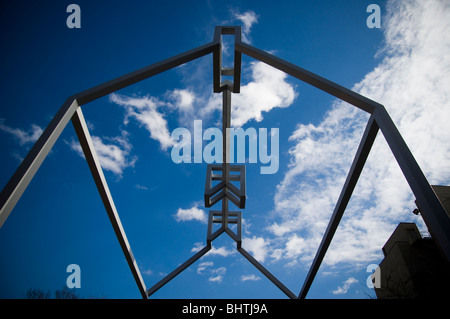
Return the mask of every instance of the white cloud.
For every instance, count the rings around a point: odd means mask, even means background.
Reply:
[[[305,246],[306,244],[304,238],[298,237],[295,233],[286,243],[286,248],[285,250],[286,258],[293,258],[299,256],[303,251],[306,247]]]
[[[213,282],[221,283],[226,272],[226,267],[220,267],[216,269],[214,269],[210,272],[214,275],[210,277],[209,277],[208,281]]]
[[[229,255],[234,255],[236,252],[236,250],[230,249],[228,249],[224,246],[219,247],[217,248],[213,246],[205,255],[205,256],[209,256],[218,255],[224,257],[231,256]],[[196,242],[191,250],[191,252],[197,252],[204,248],[204,243],[200,242]]]
[[[145,191],[149,190],[148,187],[144,186],[145,185],[136,184],[135,187],[136,189]]]
[[[243,125],[250,120],[253,119],[259,122],[263,119],[263,112],[268,112],[276,107],[282,108],[289,107],[294,101],[297,95],[293,86],[286,81],[286,74],[262,62],[251,62],[252,81],[241,87],[241,93],[233,95],[232,102],[232,125],[238,127]]]
[[[4,119],[0,119],[0,130],[13,136],[14,137],[19,141],[20,145],[23,145],[36,142],[37,140],[41,135],[43,131],[43,129],[39,126],[35,124],[32,124],[30,130],[26,131],[23,130],[18,128],[13,128],[4,124]]]
[[[196,242],[195,241],[194,246],[191,250],[191,252],[197,252],[201,250],[205,245],[201,242]]]
[[[227,247],[222,246],[218,248],[212,247],[211,250],[206,254],[209,255],[219,255],[223,257],[226,257],[234,254],[237,252],[234,250],[229,250],[225,248]]]
[[[186,209],[179,208],[175,216],[175,217],[178,222],[183,221],[188,221],[195,220],[199,221],[203,223],[207,223],[207,218],[205,213],[203,210],[198,208],[197,206],[193,206],[192,208]]]
[[[178,116],[177,120],[179,125],[185,127],[192,129],[193,127],[193,121],[197,119],[201,119],[203,115],[209,112],[202,111],[206,102],[203,100],[205,99],[199,92],[195,92],[190,89],[175,89],[167,92],[165,96],[167,99],[167,104],[171,111],[176,110]],[[197,82],[201,82],[201,79],[198,79]]]
[[[394,1],[387,4],[388,14],[384,20],[386,47],[380,54],[385,55],[381,63],[360,82],[353,89],[370,98],[385,105],[422,169],[432,184],[450,184],[450,126],[447,122],[450,117],[450,40],[450,4],[437,1]],[[277,187],[274,199],[278,216],[268,228],[274,235],[279,237],[271,255],[275,259],[297,260],[307,264],[314,256],[338,198],[358,145],[368,118],[367,114],[342,102],[335,102],[319,124],[300,124],[289,139],[293,144],[289,151],[290,163],[282,181]],[[413,196],[388,146],[380,132],[336,234],[324,260],[325,265],[334,265],[341,263],[366,263],[380,258],[382,246],[400,221],[415,221],[423,228],[422,220],[410,213],[415,206]]]
[[[269,247],[269,242],[262,237],[258,237],[254,236],[252,238],[246,237],[243,239],[242,246],[245,250],[251,253],[252,253],[253,257],[260,262],[264,262],[265,259],[268,253]]]
[[[223,267],[213,268],[214,264],[213,262],[203,262],[198,265],[197,270],[197,274],[204,275],[204,274],[208,274],[209,276],[208,281],[212,282],[221,283],[225,274],[227,270],[226,267]]]
[[[210,267],[211,267],[215,264],[212,262],[203,262],[199,264],[197,268],[197,274],[201,274],[207,269]]]
[[[185,113],[192,112],[193,110],[194,103],[196,99],[195,93],[189,90],[185,89],[176,89],[174,90],[169,92],[169,98],[173,100],[174,102],[173,106],[181,111]]]
[[[352,277],[350,277],[344,282],[342,286],[338,286],[338,288],[337,289],[332,291],[332,293],[336,295],[345,294],[347,293],[351,285],[357,283],[358,281],[358,280]]]
[[[135,161],[134,159],[130,160],[127,158],[131,149],[131,145],[123,140],[122,139],[118,140],[119,145],[113,144],[107,144],[103,142],[101,138],[96,136],[92,136],[92,140],[98,156],[103,168],[106,170],[109,170],[118,175],[121,175],[124,168],[129,166],[133,166]]]
[[[251,79],[246,85],[242,85],[239,94],[233,94],[231,101],[231,124],[235,127],[240,127],[252,119],[258,122],[263,121],[263,113],[271,111],[274,108],[285,108],[290,106],[294,101],[297,96],[297,94],[293,86],[286,81],[287,75],[284,73],[262,62],[254,62],[250,63]],[[218,94],[213,94],[208,100],[200,114],[204,114],[216,110],[222,110],[222,97]]]
[[[213,276],[209,277],[208,281],[209,280],[211,282],[216,282],[221,283],[223,278],[223,276],[221,275],[216,275],[218,276]]]
[[[164,99],[159,99],[151,96],[139,97],[132,97],[122,96],[114,93],[110,95],[110,100],[115,103],[124,106],[127,112],[124,123],[128,123],[129,118],[134,118],[150,132],[150,137],[160,142],[162,150],[166,150],[176,143],[171,139],[165,115],[158,110],[165,105],[169,111],[178,110],[178,123],[189,128],[195,119],[205,119],[216,111],[222,112],[222,94],[212,93],[212,85],[205,80],[206,73],[198,70],[204,70],[203,63],[192,71],[186,79],[187,88],[170,90],[164,95]],[[286,74],[262,62],[256,61],[247,66],[243,65],[243,70],[249,71],[249,81],[241,86],[240,94],[233,94],[231,101],[232,113],[232,126],[239,127],[251,120],[259,122],[263,120],[264,113],[270,112],[274,108],[285,108],[290,106],[297,96],[294,86],[288,82]],[[257,22],[257,16],[252,10],[244,13],[233,12],[235,18],[244,23],[243,35],[248,36],[252,25]],[[199,82],[194,91],[191,85],[192,81]],[[191,73],[195,73],[195,79]]]
[[[155,98],[150,96],[140,97],[129,97],[112,93],[109,100],[124,107],[126,111],[125,123],[127,125],[130,117],[135,119],[148,130],[151,138],[159,142],[162,149],[166,150],[175,144],[171,138],[166,119],[164,118],[164,114],[158,111],[158,108],[167,104],[162,102]]]
[[[145,275],[149,276],[153,274],[153,271],[150,269],[141,269],[141,273],[144,275]]]
[[[257,276],[253,274],[249,275],[242,275],[241,277],[241,281],[245,282],[246,281],[256,281],[261,280],[261,277]]]
[[[258,22],[258,16],[254,11],[250,10],[243,13],[236,12],[233,12],[233,17],[238,20],[242,22],[243,25],[242,30],[242,39],[244,42],[251,43],[250,33],[252,25]]]
[[[91,136],[92,141],[97,155],[103,170],[108,170],[121,177],[124,169],[128,167],[133,167],[137,159],[135,156],[130,156],[132,145],[127,141],[126,134],[123,130],[122,135],[112,138],[105,137],[103,139],[97,136]],[[84,155],[81,146],[77,140],[72,139],[68,144],[72,150],[76,151],[80,156],[84,157]],[[108,142],[104,142],[105,139]]]

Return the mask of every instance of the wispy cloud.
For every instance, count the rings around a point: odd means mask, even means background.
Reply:
[[[129,118],[133,118],[146,128],[150,134],[150,138],[151,138],[159,142],[162,149],[165,150],[174,145],[174,141],[170,138],[170,133],[168,129],[167,121],[164,117],[164,114],[158,110],[159,106],[168,105],[153,97],[148,96],[140,97],[130,97],[112,93],[109,100],[124,107],[126,111],[126,115],[124,120],[125,124],[128,124]]]
[[[210,276],[208,280],[211,282],[215,282],[220,283],[222,282],[223,278],[226,273],[227,268],[225,267],[220,267],[216,269],[214,269],[211,271],[213,275],[214,276]]]
[[[122,136],[112,137],[114,138],[106,137],[102,138],[97,136],[91,136],[93,144],[101,165],[103,169],[113,172],[116,176],[121,177],[124,169],[128,167],[133,167],[137,159],[137,157],[130,154],[132,147],[126,136],[126,132],[122,130]],[[68,144],[72,150],[76,151],[80,156],[84,157],[83,152],[78,140],[72,139]]]
[[[219,247],[217,248],[213,246],[208,253],[205,254],[205,258],[207,256],[212,256],[216,255],[224,257],[227,257],[236,254],[236,250],[230,249],[228,249],[224,246]],[[191,252],[197,252],[201,250],[204,246],[204,243],[200,242],[196,242],[191,250]]]
[[[193,111],[194,103],[196,99],[195,93],[193,91],[186,89],[176,89],[172,91],[169,91],[168,94],[169,98],[173,100],[173,104],[171,104],[172,106],[176,108],[180,111],[184,113],[188,113]]]
[[[148,187],[147,187],[143,185],[137,184],[136,183],[135,188],[139,190],[147,191],[149,190]]]
[[[226,257],[232,255],[236,253],[236,250],[230,250],[223,246],[217,248],[213,246],[209,252],[208,251],[207,255],[218,255],[224,257]]]
[[[244,42],[251,43],[250,32],[253,25],[258,22],[258,16],[254,11],[250,10],[243,13],[237,12],[239,11],[234,10],[233,12],[232,10],[233,18],[240,21],[243,24],[242,29],[242,39]]]
[[[344,282],[342,286],[337,286],[339,287],[331,292],[336,295],[346,294],[351,286],[352,285],[358,282],[358,280],[352,277],[350,277]]]
[[[215,264],[214,263],[210,261],[208,262],[203,262],[198,265],[197,270],[197,274],[203,274],[204,271],[210,267],[211,267]]]
[[[223,267],[213,268],[214,264],[213,262],[203,262],[198,265],[197,270],[197,274],[204,275],[204,274],[208,274],[209,276],[208,281],[212,282],[221,283],[225,274],[226,274],[227,268],[222,266]]]
[[[249,275],[242,275],[241,277],[241,281],[245,282],[246,281],[257,281],[261,280],[261,277],[257,276],[253,274]]]
[[[450,117],[450,58],[450,35],[448,31],[450,27],[450,4],[438,1],[400,1],[394,0],[387,3],[388,14],[384,20],[386,46],[379,54],[384,56],[381,63],[360,82],[352,88],[368,97],[385,105],[419,163],[432,184],[450,184],[450,178],[450,127],[447,122]],[[268,227],[280,243],[271,256],[291,262],[309,263],[314,256],[344,182],[368,117],[365,113],[344,103],[336,102],[318,125],[300,123],[289,139],[293,144],[289,151],[290,163],[282,181],[278,186],[275,197],[275,209],[279,217]],[[415,221],[423,228],[422,220],[410,213],[414,206],[414,198],[381,133],[379,133],[354,194],[324,261],[328,266],[340,263],[365,263],[380,258],[383,245],[399,221]]]
[[[148,275],[147,276],[153,275],[153,271],[149,269],[141,269],[141,273],[144,275]]]
[[[43,131],[43,129],[39,126],[35,124],[32,124],[30,129],[27,131],[24,130],[19,128],[14,128],[9,126],[5,124],[5,120],[0,118],[0,130],[6,133],[11,135],[18,140],[20,145],[25,145],[27,144],[36,142],[37,140],[41,135]]]

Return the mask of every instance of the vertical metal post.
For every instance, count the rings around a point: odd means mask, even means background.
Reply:
[[[225,185],[224,190],[225,197],[222,200],[222,224],[224,228],[228,228],[228,208],[229,200],[227,194],[229,191],[227,186],[229,179],[229,171],[230,153],[228,149],[230,145],[229,137],[229,130],[231,123],[231,91],[226,88],[223,92],[223,148],[223,160],[222,167],[223,165],[222,176],[222,180]]]

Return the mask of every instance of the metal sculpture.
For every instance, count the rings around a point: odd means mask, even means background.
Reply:
[[[222,234],[227,233],[237,244],[237,250],[290,298],[305,298],[314,279],[341,219],[355,187],[378,131],[382,132],[408,183],[415,196],[423,218],[431,234],[444,256],[450,261],[450,219],[387,112],[384,106],[328,80],[241,41],[241,28],[237,26],[220,26],[215,28],[213,41],[207,44],[115,79],[70,97],[65,102],[18,168],[0,194],[0,227],[2,226],[50,150],[67,124],[71,119],[107,213],[126,259],[143,298],[147,298],[210,250],[212,241]],[[230,112],[231,94],[240,92],[241,55],[246,54],[359,108],[371,114],[346,180],[316,255],[298,296],[294,294],[245,250],[242,246],[241,229],[241,212],[228,210],[230,201],[240,208],[245,208],[245,165],[229,165],[227,146],[227,134],[223,134],[223,164],[208,165],[205,186],[205,207],[210,207],[221,201],[222,210],[209,212],[206,246],[151,288],[147,290],[132,252],[103,173],[80,106],[145,79],[206,55],[213,53],[213,92],[223,94],[223,129],[230,128]],[[234,67],[222,67],[222,38],[223,34],[234,35]],[[233,81],[222,81],[222,76],[233,76]],[[237,224],[237,231],[233,233],[228,224]],[[221,224],[220,228],[213,232],[214,223]],[[232,181],[239,181],[239,188],[233,185]],[[229,174],[235,170],[240,174]],[[219,182],[213,186],[214,180]]]

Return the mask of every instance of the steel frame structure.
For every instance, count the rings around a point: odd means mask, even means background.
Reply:
[[[381,131],[402,171],[415,197],[423,218],[432,236],[446,259],[450,262],[450,219],[402,137],[383,105],[378,103],[311,72],[252,46],[241,41],[241,28],[237,26],[217,26],[215,30],[213,41],[204,45],[122,76],[72,96],[67,99],[20,165],[0,194],[0,227],[2,226],[67,124],[71,120],[112,226],[140,292],[144,300],[210,250],[212,241],[224,232],[237,242],[237,250],[289,297],[301,299],[306,297],[349,201],[378,132]],[[210,211],[207,238],[207,245],[153,287],[147,290],[132,252],[104,175],[80,106],[116,91],[163,72],[211,53],[213,54],[213,92],[218,93],[222,92],[224,103],[224,129],[229,126],[230,117],[229,106],[231,94],[240,92],[241,60],[242,54],[263,62],[363,110],[370,113],[370,117],[338,200],[315,257],[298,296],[293,293],[246,251],[242,248],[241,235],[241,212],[228,211],[228,199],[242,209],[245,205],[245,170],[240,167],[232,167],[228,164],[226,150],[222,167],[212,166],[208,168],[205,192],[205,206],[209,207],[222,199],[222,211]],[[232,68],[222,66],[222,38],[223,34],[234,35],[235,40],[234,55],[234,64]],[[244,183],[238,190],[230,181],[242,178]],[[207,187],[209,180],[220,180],[219,187]],[[235,223],[239,226],[236,234],[228,227],[228,223]],[[229,174],[230,169],[240,171],[240,177],[235,177]],[[214,222],[223,224],[216,232],[212,232]],[[233,76],[233,81],[222,81],[222,76]],[[222,170],[221,177],[212,172]],[[224,145],[228,142],[224,133]]]

